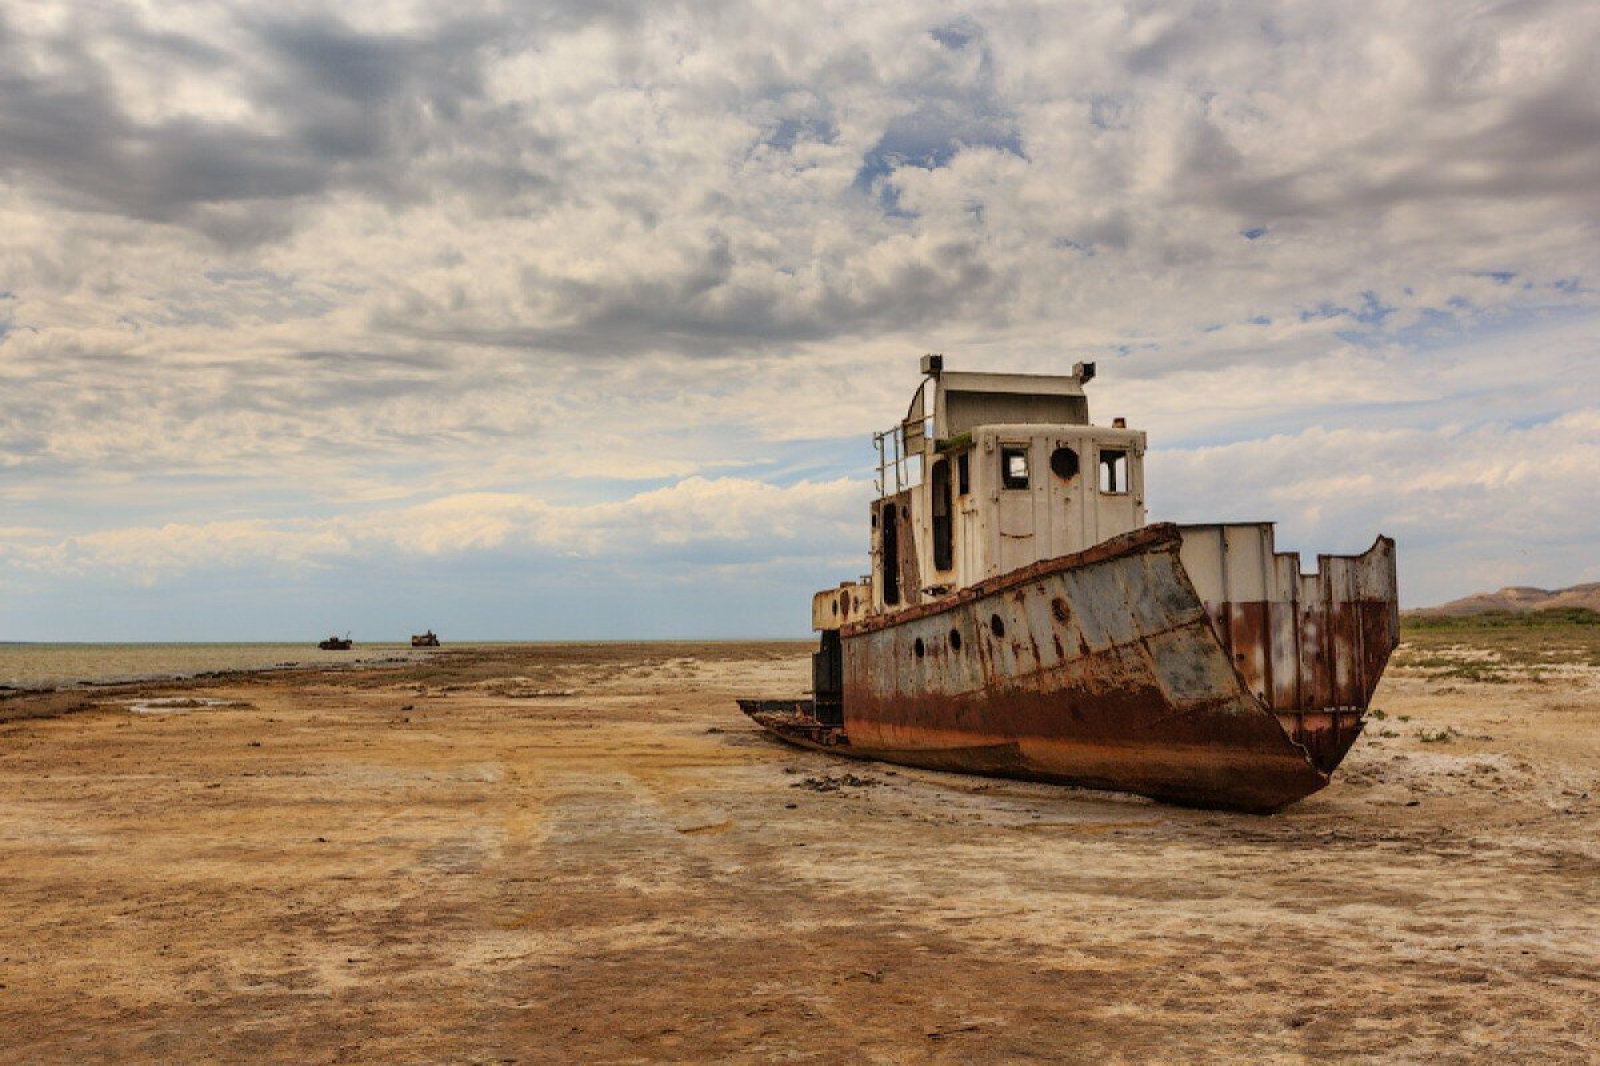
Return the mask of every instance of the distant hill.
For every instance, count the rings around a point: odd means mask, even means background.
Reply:
[[[1600,612],[1600,581],[1572,586],[1565,589],[1551,590],[1522,586],[1505,587],[1494,593],[1480,593],[1437,606],[1407,611],[1408,615],[1421,617],[1466,616],[1495,611],[1502,612],[1523,612],[1565,608],[1585,609]]]

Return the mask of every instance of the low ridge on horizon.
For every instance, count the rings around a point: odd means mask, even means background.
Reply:
[[[1406,611],[1410,615],[1467,615],[1495,611],[1528,612],[1550,609],[1577,608],[1600,612],[1600,582],[1587,582],[1553,590],[1527,586],[1506,586],[1494,592],[1477,593],[1435,606]]]

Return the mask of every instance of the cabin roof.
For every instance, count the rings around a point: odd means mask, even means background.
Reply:
[[[1018,374],[950,371],[937,375],[934,402],[934,433],[937,438],[948,438],[989,423],[1080,425],[1089,423],[1088,405],[1083,386],[1086,376],[1080,372],[1067,375]],[[921,390],[912,405],[913,417],[921,414]]]
[[[937,377],[940,393],[958,392],[997,395],[1022,395],[1085,396],[1082,380],[1076,375],[1053,375],[944,371]]]

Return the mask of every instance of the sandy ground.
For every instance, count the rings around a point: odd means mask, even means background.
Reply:
[[[1600,1056],[1600,679],[1581,670],[1557,684],[1446,683],[1392,671],[1376,702],[1387,714],[1356,747],[1331,788],[1275,817],[1197,812],[1101,794],[844,762],[769,742],[734,709],[733,694],[800,691],[808,674],[800,645],[535,647],[449,655],[423,667],[230,679],[137,694],[226,701],[204,706],[131,704],[135,690],[96,694],[93,708],[50,718],[16,719],[26,700],[1,708],[0,803],[0,1062],[1308,1062],[1596,1062]]]

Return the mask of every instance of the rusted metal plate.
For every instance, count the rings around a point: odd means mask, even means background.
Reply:
[[[872,506],[874,572],[883,578],[884,588],[880,591],[888,605],[914,605],[921,602],[921,578],[917,546],[917,525],[912,510],[913,492],[908,489],[875,501]]]
[[[836,588],[823,590],[813,595],[812,614],[812,628],[817,631],[837,630],[843,626],[866,617],[872,607],[872,589],[869,583],[847,582]]]
[[[1274,809],[1320,788],[1328,780],[1246,687],[1219,642],[1178,560],[1179,532],[1173,526],[1153,526],[1071,557],[1037,565],[895,616],[888,625],[862,624],[845,631],[845,731],[852,752],[893,761],[1052,780],[1137,792],[1170,801],[1259,810]]]
[[[1210,624],[1248,689],[1268,706],[1281,711],[1365,709],[1398,639],[1398,605],[1394,541],[1380,536],[1368,551],[1358,556],[1319,555],[1317,573],[1301,575],[1297,554],[1275,552],[1270,523],[1180,526],[1185,540],[1180,558],[1201,595]]]

